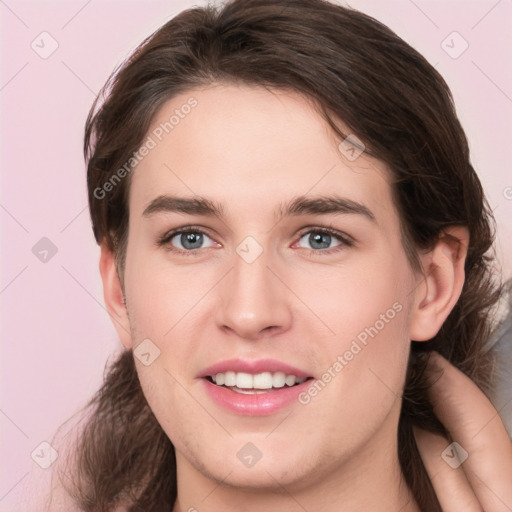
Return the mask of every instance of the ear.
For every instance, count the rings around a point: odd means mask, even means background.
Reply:
[[[131,348],[132,346],[128,313],[124,299],[124,295],[120,279],[116,269],[114,252],[104,241],[101,245],[100,263],[99,266],[103,284],[104,298],[107,310],[110,316],[122,344],[127,348]]]
[[[411,315],[410,331],[409,335],[411,340],[420,341],[426,341],[432,339],[437,333],[460,297],[464,282],[465,274],[464,268],[469,240],[469,234],[467,228],[462,226],[455,226],[444,229],[435,247],[427,253],[420,256],[424,274],[422,281],[415,291],[414,306]]]

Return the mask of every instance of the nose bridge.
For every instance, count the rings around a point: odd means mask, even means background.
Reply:
[[[236,247],[236,252],[233,256],[233,268],[223,287],[219,321],[219,325],[237,332],[239,336],[246,338],[257,338],[263,330],[270,328],[279,329],[287,328],[291,318],[286,289],[270,269],[274,265],[271,250],[262,246],[252,237],[248,237]]]

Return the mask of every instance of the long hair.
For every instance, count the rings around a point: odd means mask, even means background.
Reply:
[[[446,226],[467,226],[470,236],[465,268],[466,278],[460,298],[437,335],[431,341],[412,344],[398,428],[398,456],[405,479],[422,510],[432,512],[442,511],[419,454],[412,432],[413,425],[435,432],[446,433],[435,416],[427,397],[426,367],[428,351],[437,350],[489,394],[493,367],[484,346],[490,334],[489,313],[499,297],[500,285],[494,278],[491,251],[494,236],[493,219],[479,180],[471,164],[466,136],[457,117],[450,91],[440,74],[418,53],[382,23],[355,10],[323,0],[234,0],[218,6],[210,5],[185,10],[157,30],[111,76],[91,109],[86,124],[84,145],[91,216],[95,239],[114,249],[119,276],[122,280],[127,239],[129,175],[100,198],[98,191],[124,165],[143,142],[151,122],[164,102],[189,89],[217,83],[239,83],[297,92],[312,100],[335,133],[344,138],[337,121],[341,120],[365,144],[367,153],[386,163],[393,175],[393,196],[400,215],[403,244],[412,266],[418,268],[417,250],[432,248]],[[137,377],[132,351],[125,351],[106,371],[104,384],[88,404],[91,414],[76,445],[72,474],[73,485],[63,482],[82,511],[106,512],[125,502],[130,512],[171,510],[177,496],[175,450],[147,404]]]

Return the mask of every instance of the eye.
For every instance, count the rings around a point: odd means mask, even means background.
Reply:
[[[157,244],[172,252],[185,255],[195,255],[202,249],[213,247],[218,247],[222,246],[210,238],[202,229],[191,226],[175,229],[165,234],[158,240]],[[344,248],[352,246],[354,242],[350,236],[333,229],[322,227],[318,227],[304,232],[300,236],[298,246],[302,248],[309,249],[312,254],[321,254],[325,255],[340,251]],[[209,245],[203,245],[209,241]]]
[[[204,243],[209,240],[211,242],[210,247],[215,246],[216,243],[203,231],[200,229],[192,227],[187,227],[174,230],[164,235],[158,242],[158,246],[164,246],[172,251],[183,254],[193,254],[197,251],[204,248]]]
[[[353,240],[347,235],[332,229],[322,228],[314,228],[302,234],[298,243],[301,248],[312,249],[313,254],[321,252],[327,254],[341,250],[345,247],[349,247],[353,245]]]

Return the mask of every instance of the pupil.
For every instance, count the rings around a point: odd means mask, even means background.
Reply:
[[[200,248],[202,244],[202,236],[201,234],[191,233],[186,233],[181,235],[181,242],[183,246],[184,247],[188,249],[193,249]]]
[[[330,235],[326,233],[318,233],[314,234],[311,234],[309,238],[310,238],[310,242],[312,247],[315,248],[328,248],[330,244],[331,235]],[[320,245],[319,247],[315,247],[315,243]]]

